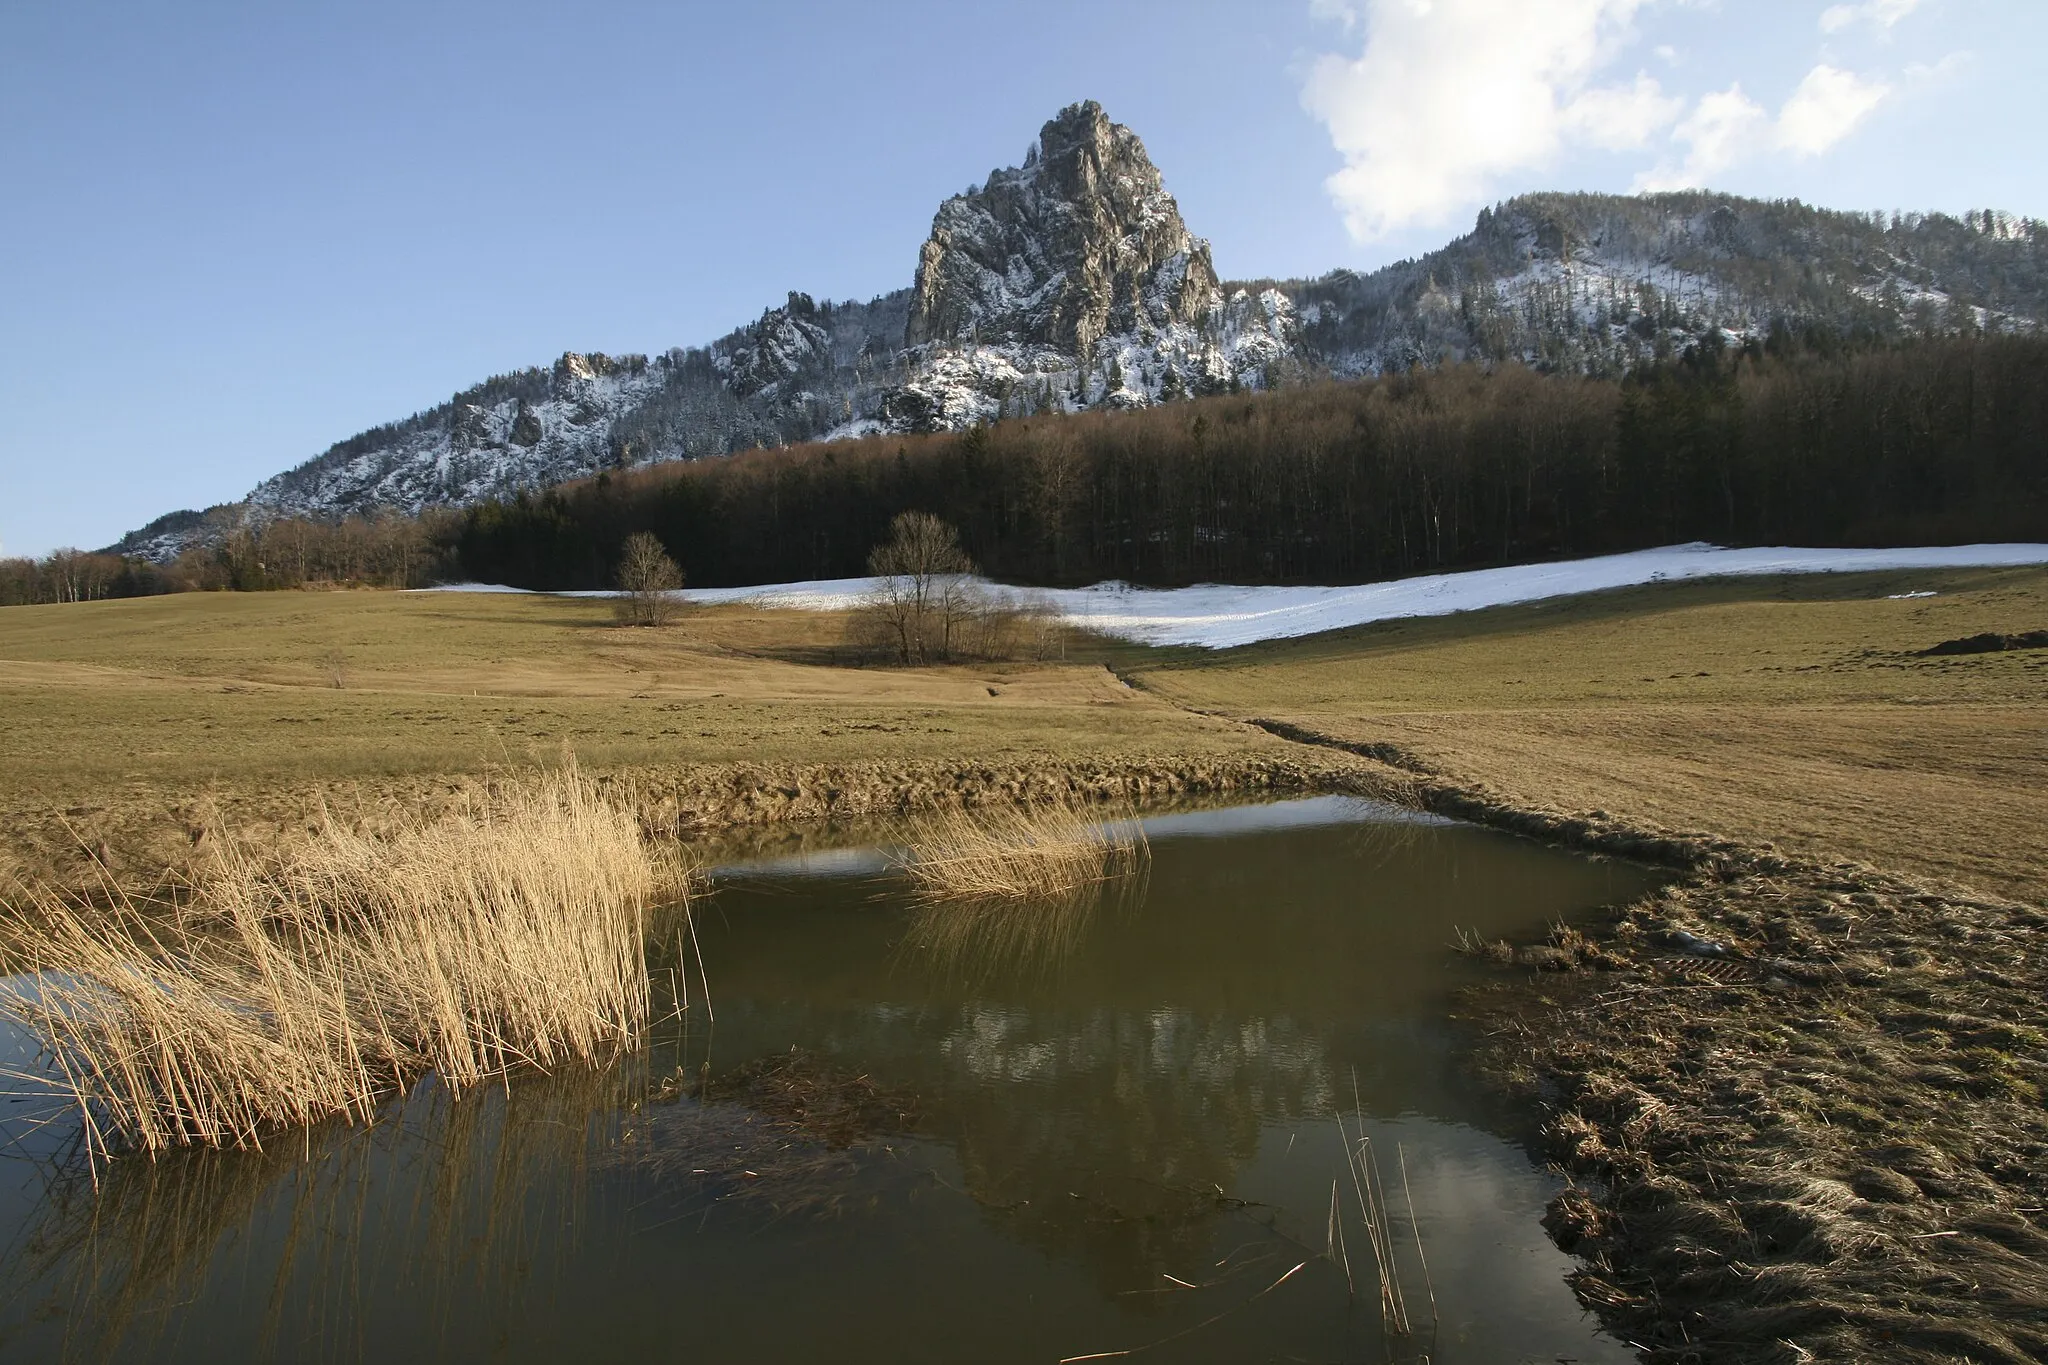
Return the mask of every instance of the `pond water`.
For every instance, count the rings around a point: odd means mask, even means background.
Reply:
[[[370,1128],[326,1127],[255,1153],[191,1153],[104,1170],[98,1190],[62,1160],[76,1124],[23,1100],[0,1105],[0,1359],[554,1361],[635,1355],[708,1361],[1044,1362],[1130,1351],[1138,1361],[1630,1361],[1577,1307],[1538,1219],[1558,1184],[1503,1134],[1513,1129],[1466,1070],[1449,996],[1469,968],[1446,947],[1456,927],[1513,936],[1641,893],[1651,873],[1342,797],[1152,818],[1149,874],[1118,892],[1007,912],[919,907],[871,848],[818,849],[720,866],[712,893],[665,930],[655,966],[674,1009],[646,1055],[600,1074],[535,1075],[456,1100],[429,1083]],[[1412,1333],[1389,1334],[1360,1189],[1375,1189]]]

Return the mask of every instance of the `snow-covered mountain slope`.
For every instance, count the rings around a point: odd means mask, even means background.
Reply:
[[[1453,360],[1510,361],[1577,372],[1617,374],[1682,347],[1712,328],[1762,338],[1775,328],[1818,329],[1836,336],[1890,337],[1975,329],[2032,330],[2048,324],[2048,224],[1987,212],[1963,216],[1841,213],[1786,200],[1765,202],[1691,190],[1659,195],[1534,194],[1482,211],[1472,232],[1434,253],[1365,275],[1341,270],[1315,280],[1277,282],[1301,313],[1303,356],[1338,374],[1378,373]]]
[[[647,357],[567,353],[550,366],[493,378],[413,417],[362,433],[261,484],[242,503],[161,517],[112,548],[162,561],[254,519],[461,506],[614,468],[806,441],[949,429],[1044,412],[1134,406],[1326,375],[1366,375],[1463,360],[1614,374],[1680,349],[1712,328],[1755,337],[1779,328],[1882,337],[1961,329],[2034,329],[2048,324],[2048,224],[1990,213],[1885,218],[1698,192],[1632,197],[1578,194],[1529,195],[1482,212],[1473,231],[1436,252],[1365,275],[1343,270],[1312,280],[1222,282],[1136,135],[1087,101],[1048,121],[1025,162],[940,205],[911,287],[864,302],[819,302],[799,293],[713,344]]]

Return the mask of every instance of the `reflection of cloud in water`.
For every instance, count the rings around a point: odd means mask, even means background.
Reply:
[[[1575,1264],[1542,1233],[1537,1215],[1560,1184],[1510,1143],[1464,1125],[1411,1118],[1365,1123],[1387,1192],[1395,1257],[1417,1335],[1413,1340],[1438,1360],[1513,1361],[1579,1360],[1587,1365],[1627,1365],[1635,1355],[1600,1333],[1591,1317],[1572,1311],[1562,1280]],[[1303,1243],[1324,1243],[1330,1182],[1337,1178],[1345,1207],[1347,1243],[1355,1272],[1370,1285],[1374,1274],[1368,1243],[1349,1184],[1335,1120],[1319,1117],[1311,1122],[1269,1126],[1262,1135],[1257,1159],[1247,1164],[1238,1192],[1285,1209],[1281,1224]],[[1441,1319],[1435,1340],[1429,1341],[1426,1278],[1415,1252],[1417,1228]],[[1408,1179],[1404,1189],[1399,1162],[1404,1152]],[[1416,1217],[1410,1220],[1409,1190]],[[1370,1315],[1370,1289],[1363,1306]]]
[[[1325,1038],[1289,1018],[1237,1020],[1213,1018],[1187,1009],[1161,1008],[1144,1015],[1103,1009],[1061,1019],[1057,1030],[1048,1031],[1042,1015],[1020,1008],[981,1003],[967,1008],[939,1042],[939,1052],[974,1081],[996,1085],[1028,1085],[1133,1091],[1135,1070],[1154,1082],[1170,1083],[1200,1108],[1242,1107],[1261,1113],[1293,1114],[1328,1110],[1335,1094]],[[1111,1073],[1124,1076],[1121,1086],[1101,1087],[1100,1080]]]

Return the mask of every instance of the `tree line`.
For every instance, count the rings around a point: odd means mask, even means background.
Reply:
[[[652,533],[699,587],[859,575],[901,511],[927,511],[958,528],[964,549],[992,576],[1016,583],[1340,582],[1700,540],[1729,544],[1885,545],[2048,538],[2048,337],[1950,337],[1844,352],[1822,332],[1802,337],[1784,329],[1739,348],[1710,333],[1677,357],[1618,379],[1469,366],[1196,400],[1136,412],[1034,417],[951,434],[802,446],[627,471],[465,509],[451,525],[448,557],[464,577],[550,589],[605,587],[627,535]]]
[[[169,565],[159,565],[142,558],[61,548],[42,558],[0,559],[0,606],[75,602],[189,591],[229,590],[252,591],[327,586],[420,587],[447,576],[455,523],[443,512],[420,518],[386,513],[368,517],[352,517],[331,523],[293,517],[230,529],[216,544],[188,549]]]
[[[293,519],[246,525],[166,566],[66,550],[40,561],[0,560],[0,605],[200,589],[254,590],[324,584],[408,586],[459,578],[545,589],[614,588],[629,537],[650,534],[697,587],[863,575],[900,513],[926,512],[957,528],[962,551],[991,576],[1017,584],[1347,582],[1703,540],[1726,544],[1883,545],[2048,539],[2048,336],[1959,336],[1845,348],[1836,333],[1782,329],[1737,348],[1712,331],[1677,356],[1619,379],[1472,365],[1191,400],[1140,410],[1015,418],[964,432],[807,445],[646,466],[419,518],[382,514],[330,523]]]

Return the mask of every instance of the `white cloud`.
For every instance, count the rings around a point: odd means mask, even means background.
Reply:
[[[1702,186],[1715,175],[1753,154],[1769,141],[1770,120],[1766,111],[1746,95],[1738,82],[1725,90],[1702,97],[1692,111],[1672,132],[1672,141],[1688,148],[1683,161],[1676,165],[1663,164],[1637,177],[1635,188],[1643,192]]]
[[[1966,51],[1952,51],[1933,63],[1909,63],[1905,69],[1904,74],[1908,88],[1917,92],[1949,85],[1965,73],[1972,65],[1976,54]]]
[[[1566,138],[1609,151],[1632,150],[1646,146],[1654,133],[1675,121],[1685,104],[1681,98],[1665,95],[1657,81],[1644,73],[1639,73],[1632,85],[1586,89],[1561,110],[1560,127]]]
[[[1853,132],[1892,92],[1890,86],[1823,63],[1812,68],[1773,118],[1743,91],[1739,83],[1701,98],[1690,114],[1672,130],[1671,142],[1687,150],[1677,162],[1667,159],[1637,177],[1634,188],[1640,192],[1704,187],[1717,175],[1753,157],[1775,151],[1806,158],[1822,154]]]
[[[1641,147],[1683,108],[1645,74],[1626,85],[1594,86],[1594,77],[1619,54],[1641,0],[1364,0],[1364,12],[1343,0],[1313,0],[1316,15],[1364,24],[1365,44],[1358,58],[1324,55],[1310,69],[1302,95],[1304,106],[1326,126],[1346,165],[1326,182],[1354,238],[1366,242],[1407,226],[1440,223],[1486,199],[1499,176],[1551,164],[1569,143],[1612,149]]]
[[[1360,16],[1355,6],[1347,0],[1310,0],[1310,11],[1312,19],[1338,23],[1347,34],[1357,25]]]
[[[1890,87],[1822,63],[1812,68],[1780,112],[1777,129],[1777,145],[1800,156],[1813,156],[1825,152],[1853,131],[1890,93]]]
[[[1821,32],[1833,34],[1863,22],[1884,33],[1917,9],[1922,0],[1864,0],[1860,3],[1835,4],[1824,11],[1818,20]]]

